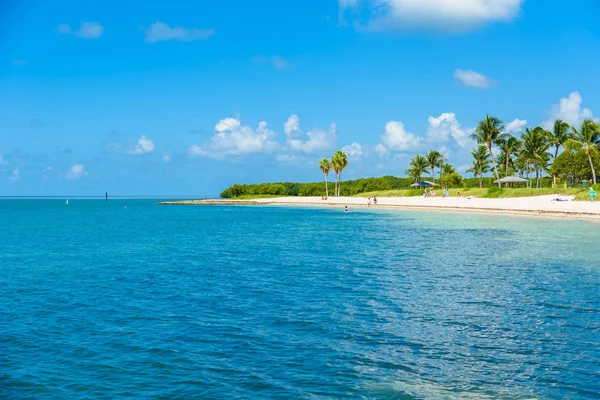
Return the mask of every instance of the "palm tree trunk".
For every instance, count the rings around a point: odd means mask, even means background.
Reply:
[[[342,171],[340,171],[339,174],[338,192],[338,197],[341,196],[341,175]]]
[[[326,173],[325,176],[325,180],[326,194],[326,198],[328,198],[328,177]]]
[[[500,180],[497,168],[495,159],[494,158],[491,144],[488,144],[488,147],[493,165],[494,170],[497,180]],[[501,184],[502,183],[498,182],[498,188],[501,188]]]
[[[435,167],[432,167],[432,180],[434,184],[435,182]]]
[[[507,156],[505,171],[505,176],[508,176],[508,171],[509,157]],[[506,188],[508,188],[509,184],[507,182],[506,184]]]
[[[531,178],[530,177],[530,165],[528,165],[527,172],[527,178],[529,182],[528,187],[531,188],[532,186]]]
[[[590,165],[592,173],[592,176],[593,184],[596,185],[596,175],[591,156],[591,154],[587,148],[586,151]]]
[[[483,173],[479,172],[479,186],[481,190],[482,187],[482,174]]]
[[[555,153],[553,161],[553,163],[555,159],[556,160],[559,148],[560,145],[555,145]],[[553,174],[553,186],[555,189],[557,185],[556,180],[556,175]]]

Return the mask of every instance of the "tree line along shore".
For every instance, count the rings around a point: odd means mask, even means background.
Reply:
[[[250,184],[234,184],[221,193],[221,198],[245,198],[291,196],[318,196],[327,197],[331,194],[338,196],[376,195],[383,196],[415,196],[424,194],[422,190],[414,189],[409,186],[426,178],[434,183],[479,197],[520,197],[550,194],[568,194],[582,200],[587,196],[587,187],[592,186],[598,191],[596,171],[600,171],[600,124],[586,119],[577,128],[559,120],[555,121],[551,130],[538,126],[532,128],[528,127],[516,137],[506,132],[502,121],[497,118],[487,115],[477,126],[471,137],[477,144],[471,151],[472,165],[466,172],[472,174],[473,178],[463,178],[438,150],[431,150],[425,154],[415,155],[410,161],[404,177],[388,176],[341,181],[342,172],[349,164],[346,154],[338,149],[330,159],[320,159],[319,168],[324,177],[324,181],[307,183],[289,182]],[[505,176],[518,176],[528,180],[525,188],[515,188],[492,182]],[[329,173],[336,175],[333,183],[329,179]]]

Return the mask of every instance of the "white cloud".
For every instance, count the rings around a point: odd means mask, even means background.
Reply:
[[[269,130],[265,121],[260,122],[256,130],[254,130],[248,126],[242,125],[240,120],[235,118],[226,118],[218,122],[214,128],[218,132],[207,142],[200,146],[193,144],[188,150],[188,155],[193,156],[199,156],[220,157],[230,155],[240,155],[264,152],[271,152],[278,148],[278,144],[273,139],[275,135],[273,131]]]
[[[165,163],[170,163],[171,159],[172,158],[168,155],[163,155],[162,160]]]
[[[7,163],[3,156],[1,154],[0,156],[0,165],[6,164]]]
[[[84,165],[78,163],[78,164],[73,165],[69,171],[66,175],[66,178],[72,180],[80,179],[80,178],[85,176],[88,174],[86,170],[85,169]]]
[[[527,125],[527,121],[516,118],[512,121],[506,124],[505,125],[505,131],[509,133],[514,135],[524,130]]]
[[[379,143],[373,147],[373,150],[381,157],[387,155],[389,152],[383,144]]]
[[[313,129],[304,134],[300,128],[300,121],[297,115],[293,114],[288,119],[284,125],[284,131],[287,137],[287,146],[292,150],[307,153],[312,153],[317,151],[330,149],[336,142],[337,125],[334,123],[331,124],[329,130],[325,131],[320,129]]]
[[[300,129],[299,122],[299,118],[296,114],[292,114],[284,124],[284,131],[286,135],[288,135],[295,131],[297,131]]]
[[[48,166],[44,168],[43,171],[44,173],[48,172],[52,170],[52,167],[50,166]]]
[[[69,35],[74,33],[74,35],[80,38],[87,39],[96,39],[100,37],[104,32],[104,27],[100,23],[96,22],[87,22],[81,22],[79,29],[74,32],[69,24],[61,24],[57,25],[56,30],[57,33],[65,35]]]
[[[419,146],[423,139],[414,134],[406,131],[403,123],[398,121],[389,121],[386,125],[384,134],[381,135],[381,141],[386,150],[391,151],[404,151]]]
[[[353,143],[350,145],[343,146],[341,150],[346,153],[349,158],[360,158],[363,154],[363,150],[361,145],[357,143]]]
[[[104,27],[100,23],[96,22],[81,22],[80,28],[75,32],[75,36],[86,39],[94,39],[98,38],[102,35],[104,31]]]
[[[466,140],[471,130],[467,129],[462,129],[460,123],[458,122],[454,113],[444,113],[437,117],[430,116],[428,119],[429,124],[427,132],[427,140],[434,142],[442,142],[446,141],[451,137],[462,147],[466,146]]]
[[[574,126],[580,125],[584,119],[593,119],[593,115],[591,109],[581,107],[582,102],[582,98],[579,92],[575,91],[575,92],[570,93],[568,97],[560,99],[559,103],[553,106],[549,115],[549,119],[543,122],[542,125],[545,129],[552,129],[555,120],[560,119]]]
[[[67,35],[72,33],[72,30],[69,24],[58,24],[56,28],[56,32],[60,34],[64,34]]]
[[[107,142],[106,149],[111,152],[129,154],[144,154],[151,153],[155,150],[155,146],[152,140],[148,138],[144,135],[142,135],[135,144],[132,144],[130,140],[129,143],[117,142]]]
[[[219,121],[215,127],[216,132],[223,132],[236,130],[240,128],[241,124],[240,120],[234,118],[229,117]]]
[[[471,70],[466,70],[456,69],[454,74],[454,78],[459,81],[466,86],[482,89],[487,88],[491,86],[492,82],[489,78],[475,71]]]
[[[465,32],[486,24],[496,22],[509,22],[520,14],[521,7],[525,0],[339,0],[340,9],[342,13],[346,8],[365,8],[371,16],[366,26],[372,29],[431,29],[446,32]],[[366,13],[354,13],[358,15]]]
[[[144,135],[142,135],[138,140],[138,141],[133,151],[134,154],[142,154],[151,153],[153,152],[155,147],[153,142]]]
[[[171,40],[183,42],[189,42],[208,39],[215,34],[214,29],[185,28],[177,26],[171,27],[161,21],[157,21],[144,31],[145,35],[144,40],[149,43],[153,43],[161,41],[169,41]]]
[[[20,180],[20,173],[19,169],[14,169],[11,176],[10,175],[9,179],[11,182],[15,182],[19,180]]]

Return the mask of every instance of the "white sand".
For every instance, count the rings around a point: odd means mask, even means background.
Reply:
[[[548,196],[516,198],[488,199],[462,197],[458,198],[454,197],[443,198],[438,196],[434,198],[414,197],[378,197],[378,208],[391,207],[405,209],[426,209],[450,211],[476,212],[543,216],[554,217],[600,220],[600,201],[593,202],[585,201],[574,201],[572,196],[547,195]],[[283,197],[281,198],[259,199],[255,202],[267,204],[319,206],[358,207],[367,207],[367,199],[355,197],[331,197],[327,200],[322,200],[318,197]],[[551,200],[558,197],[570,200],[563,202],[553,201]]]

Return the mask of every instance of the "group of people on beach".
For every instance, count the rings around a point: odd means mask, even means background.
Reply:
[[[426,198],[431,197],[435,197],[436,195],[436,191],[433,187],[432,189],[427,188],[424,190],[423,197]],[[449,197],[449,191],[447,188],[443,188],[442,191],[442,198]],[[457,190],[457,197],[461,197],[461,193],[460,190]]]
[[[369,207],[373,204],[374,206],[377,205],[377,200],[376,196],[372,197],[374,198],[368,197],[367,202],[368,207]]]

